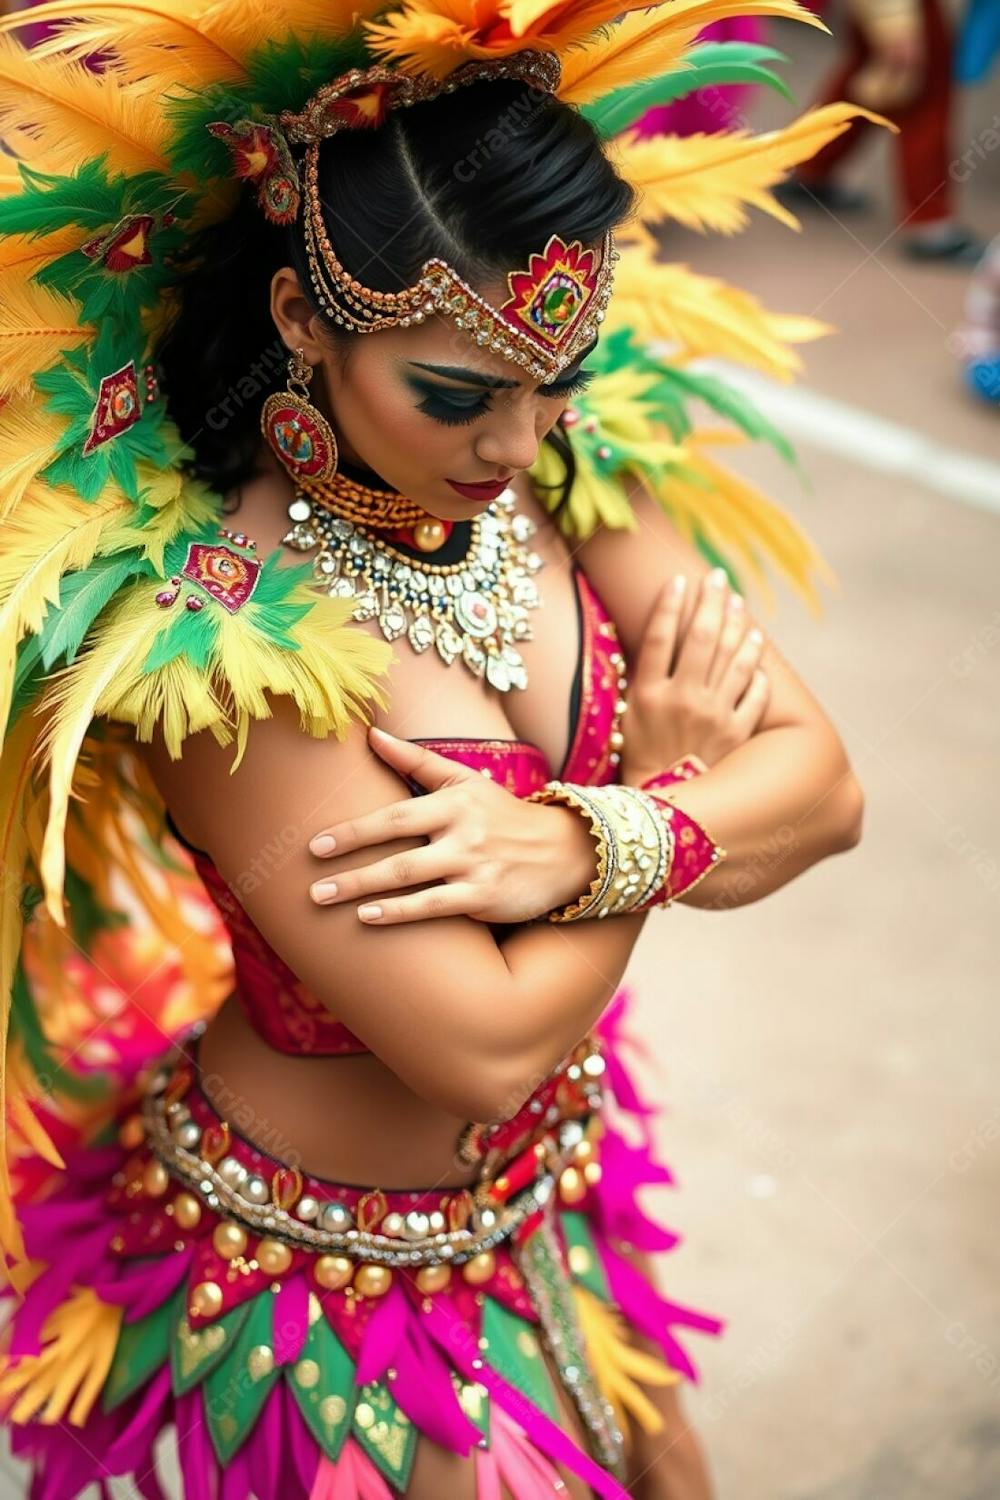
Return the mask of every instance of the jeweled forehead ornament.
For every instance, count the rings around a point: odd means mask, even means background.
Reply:
[[[310,275],[319,305],[338,326],[359,333],[420,323],[433,314],[446,317],[478,345],[524,367],[534,378],[552,380],[597,337],[612,289],[613,266],[619,257],[610,230],[605,234],[599,262],[593,249],[551,234],[542,252],[531,254],[528,267],[507,274],[510,296],[497,308],[481,296],[442,258],[429,258],[413,286],[391,292],[370,288],[349,274],[337,256],[326,229],[319,188],[319,155],[321,142],[342,130],[380,126],[390,109],[422,101],[484,79],[519,78],[544,92],[555,92],[562,68],[552,53],[525,51],[500,59],[463,64],[444,79],[406,75],[384,65],[350,70],[317,91],[302,112],[281,114],[280,129],[290,143],[307,146],[303,166],[303,219]]]

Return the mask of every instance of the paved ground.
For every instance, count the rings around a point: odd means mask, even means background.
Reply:
[[[729,1318],[726,1337],[703,1345],[703,1388],[689,1403],[710,1450],[722,1500],[994,1500],[1000,1493],[1000,1300],[995,1229],[1000,1182],[997,985],[1000,913],[1000,803],[995,792],[1000,671],[1000,414],[978,410],[959,392],[946,342],[961,310],[962,272],[915,269],[898,257],[890,219],[882,209],[867,223],[811,216],[800,239],[765,222],[729,243],[674,233],[668,254],[734,279],[780,310],[814,313],[839,327],[839,336],[808,347],[803,403],[787,408],[812,488],[806,493],[763,454],[746,466],[807,523],[841,581],[820,624],[788,599],[767,627],[840,727],[868,796],[864,843],[763,902],[723,916],[676,910],[647,935],[636,966],[643,1024],[652,1039],[668,1107],[661,1140],[683,1186],[661,1202],[688,1240],[667,1263],[675,1292]],[[1000,232],[1000,151],[978,163],[962,205],[981,234]],[[979,139],[1000,104],[998,89],[965,101],[955,155]],[[860,163],[860,178],[878,187],[888,142]],[[789,33],[781,41],[813,70],[818,48]]]
[[[995,794],[1000,660],[1000,467],[997,418],[966,403],[957,385],[946,341],[961,311],[962,273],[914,269],[900,259],[883,209],[866,222],[810,218],[801,239],[763,221],[730,243],[674,234],[669,254],[737,281],[779,309],[813,313],[839,326],[839,336],[809,347],[802,401],[785,411],[812,483],[808,494],[767,455],[753,455],[746,467],[805,521],[841,580],[820,623],[787,598],[767,626],[840,727],[867,792],[867,833],[858,851],[825,864],[773,898],[723,917],[679,909],[653,924],[635,965],[642,1023],[656,1058],[647,1080],[668,1104],[661,1143],[683,1186],[661,1202],[687,1241],[666,1263],[673,1292],[729,1318],[726,1337],[702,1343],[703,1384],[689,1404],[709,1447],[723,1500],[994,1500],[1000,1495],[1000,1302],[996,1231],[1000,1179],[996,928],[1000,925],[1000,801]],[[1000,232],[1000,152],[985,153],[966,183],[968,217],[983,234]],[[996,91],[966,101],[956,132],[956,157],[976,146],[1000,103]],[[820,56],[816,40],[791,32],[781,40],[799,59],[800,98]],[[860,164],[861,177],[878,184],[889,142]],[[0,1477],[0,1496],[24,1493],[17,1481]]]

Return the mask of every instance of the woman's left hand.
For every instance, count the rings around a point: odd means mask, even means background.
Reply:
[[[353,853],[393,840],[424,837],[427,844],[317,881],[309,889],[318,905],[361,900],[359,919],[373,925],[388,925],[463,914],[491,924],[522,923],[574,900],[591,885],[596,866],[595,844],[583,818],[571,809],[523,802],[493,781],[426,748],[374,728],[368,733],[371,747],[391,768],[428,789],[430,795],[409,798],[358,818],[317,831],[308,847],[320,857]]]

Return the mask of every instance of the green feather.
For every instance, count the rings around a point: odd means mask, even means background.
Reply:
[[[135,553],[98,557],[89,568],[66,576],[60,583],[60,608],[49,613],[42,633],[42,662],[50,670],[60,657],[71,663],[92,622],[127,578],[143,570],[141,560]]]
[[[48,175],[20,164],[19,169],[25,188],[20,194],[0,200],[0,234],[45,234],[72,224],[96,231],[120,218],[125,177],[109,178],[106,169],[107,156],[102,156],[82,166],[69,176]]]
[[[690,65],[637,85],[626,85],[612,91],[601,99],[581,107],[580,111],[604,139],[609,139],[632,126],[648,109],[673,103],[700,89],[737,84],[761,85],[772,88],[791,102],[793,97],[786,83],[765,64],[774,61],[787,62],[788,56],[772,48],[743,42],[703,43],[692,49],[684,60]],[[726,120],[721,123],[730,128],[733,122]]]
[[[358,30],[335,37],[311,35],[305,38],[292,35],[280,42],[271,41],[249,59],[247,66],[250,82],[247,92],[255,109],[274,116],[285,110],[299,111],[318,88],[349,69],[368,66],[372,60],[363,36]]]
[[[683,397],[699,399],[720,415],[725,417],[753,440],[767,442],[791,465],[797,465],[795,450],[787,439],[758,409],[748,397],[721,379],[685,368],[667,367],[661,369],[661,387],[656,393],[659,399],[669,403],[675,392]]]
[[[232,179],[232,166],[230,154],[225,142],[209,133],[207,125],[220,120],[234,125],[241,119],[255,115],[254,107],[246,92],[233,85],[215,85],[206,93],[182,93],[163,99],[164,112],[173,129],[173,134],[167,153],[173,168],[178,174],[189,174],[207,189],[213,181]]]

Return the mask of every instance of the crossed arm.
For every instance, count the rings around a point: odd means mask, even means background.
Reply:
[[[676,790],[673,801],[708,829],[727,852],[727,859],[681,899],[687,904],[720,911],[760,899],[832,854],[848,850],[860,840],[863,797],[839,736],[820,704],[770,641],[749,656],[736,642],[757,625],[744,612],[728,618],[723,591],[703,587],[710,568],[646,494],[633,495],[636,531],[598,532],[576,554],[615,619],[632,670],[623,779],[638,784],[685,753],[701,753],[710,770]],[[494,784],[456,774],[444,763],[423,755],[419,771],[408,746],[384,737],[372,746],[396,769],[421,778],[432,794],[409,803],[394,802],[363,819],[313,828],[313,853],[323,856],[323,838],[335,841],[341,869],[333,882],[319,865],[310,894],[321,904],[358,902],[361,921],[385,925],[462,912],[484,921],[526,921],[571,900],[586,888],[592,875],[593,850],[577,815],[555,808],[522,807]],[[749,689],[753,725],[741,720],[742,706],[725,717],[715,648],[728,642],[737,683],[748,681],[756,661],[766,673],[766,701],[755,706]],[[372,859],[370,851],[398,832],[433,841],[426,855]],[[670,593],[670,580],[679,574],[688,582],[682,601]],[[353,868],[348,855],[365,850],[364,867]],[[401,896],[399,891],[423,883],[425,889]]]

